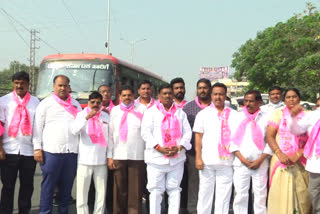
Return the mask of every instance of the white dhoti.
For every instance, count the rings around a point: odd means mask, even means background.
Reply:
[[[214,194],[214,189],[216,189],[215,206],[214,213],[224,214],[228,214],[229,210],[229,206],[232,189],[232,181],[233,171],[232,166],[210,165],[211,166],[206,165],[203,170],[199,170],[199,191],[197,209],[197,214],[210,214],[211,212]]]
[[[234,200],[233,207],[234,214],[248,214],[248,203],[250,183],[252,177],[252,187],[254,195],[254,214],[266,214],[267,212],[266,203],[267,193],[268,167],[261,167],[255,170],[250,169],[245,166],[235,166],[234,169],[234,181],[233,179],[235,190],[235,196]]]
[[[95,188],[95,202],[94,209],[93,213],[98,214],[104,214],[105,206],[105,199],[107,188],[107,165],[86,165],[78,164],[77,173],[77,201],[76,199],[77,213],[80,214],[89,214],[88,205],[88,194],[92,176],[93,177]]]
[[[147,171],[148,181],[147,188],[150,193],[149,199],[150,201],[150,214],[161,214],[161,208],[162,196],[165,190],[168,195],[168,214],[178,214],[180,206],[180,194],[181,190],[180,185],[182,179],[184,168],[184,161],[173,166],[168,165],[164,165],[148,164],[147,167]]]

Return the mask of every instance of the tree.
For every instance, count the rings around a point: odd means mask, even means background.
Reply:
[[[6,68],[0,71],[0,96],[5,94],[12,90],[12,75],[16,72],[20,71],[24,71],[29,72],[29,66],[28,66],[17,61],[12,61],[9,66],[9,68]],[[35,68],[36,74],[36,78],[35,85],[37,82],[37,75],[39,70],[39,66]],[[30,81],[31,83],[31,80]]]
[[[266,92],[270,86],[277,85],[286,88],[291,87],[295,87],[299,89],[304,100],[315,101],[316,95],[319,91],[320,87],[320,14],[309,2],[307,5],[308,11],[303,15],[299,14],[291,18],[285,23],[279,22],[273,27],[269,27],[262,32],[258,32],[255,39],[250,39],[237,50],[233,55],[232,67],[236,70],[234,77],[239,80],[247,79],[249,82],[249,88],[256,88]]]

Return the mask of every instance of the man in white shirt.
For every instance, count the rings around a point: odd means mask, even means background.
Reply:
[[[138,92],[139,96],[135,101],[135,102],[143,104],[147,109],[151,108],[155,103],[155,101],[152,97],[153,90],[152,87],[152,83],[148,80],[144,80],[140,82],[138,86]]]
[[[296,135],[304,133],[308,131],[309,135],[309,139],[304,147],[304,155],[307,159],[307,162],[305,168],[309,173],[309,194],[312,204],[313,213],[320,213],[320,157],[319,159],[320,153],[320,138],[319,134],[320,124],[320,108],[307,114],[300,120],[298,121],[296,117],[303,108],[304,107],[299,106],[291,108],[290,112],[293,119],[289,119],[287,122],[291,132]]]
[[[183,78],[178,77],[171,80],[170,84],[172,87],[174,99],[174,104],[175,102],[176,106],[182,109],[187,102],[184,98],[185,98],[185,94],[186,92],[185,87],[185,83],[183,79]]]
[[[102,101],[103,111],[104,111],[110,114],[111,111],[114,106],[113,102],[111,98],[112,98],[112,90],[110,86],[106,85],[100,85],[98,88],[98,92],[102,95],[103,99]]]
[[[243,111],[239,113],[238,126],[232,141],[230,149],[230,152],[234,152],[236,157],[233,163],[234,167],[234,172],[233,181],[235,189],[235,196],[233,206],[233,210],[235,214],[248,214],[248,205],[250,182],[252,178],[252,187],[254,194],[254,213],[259,214],[266,214],[267,210],[266,206],[268,173],[269,161],[268,156],[272,155],[272,151],[264,139],[265,139],[266,128],[268,124],[268,119],[267,114],[262,112],[259,108],[262,102],[262,97],[259,91],[255,90],[249,90],[244,97],[244,106]]]
[[[226,214],[229,212],[229,205],[232,188],[232,179],[233,173],[232,164],[234,159],[234,155],[230,153],[229,149],[232,135],[236,128],[235,123],[237,120],[237,112],[225,106],[227,87],[221,83],[215,83],[212,87],[211,98],[212,102],[209,106],[198,113],[196,117],[193,129],[195,133],[196,168],[199,170],[199,189],[197,210],[198,214],[207,214],[211,213],[214,194],[214,189],[216,189],[215,206],[215,213]]]
[[[141,121],[145,107],[138,103],[134,103],[134,90],[129,86],[123,86],[120,90],[120,104],[113,108],[110,116],[109,137],[107,153],[108,161],[108,167],[114,171],[114,198],[113,213],[133,213],[142,214],[142,196],[144,188],[144,181],[145,177],[144,168],[144,154],[145,144],[141,136]]]
[[[142,122],[141,134],[146,143],[145,158],[147,165],[148,182],[147,187],[150,193],[150,214],[161,214],[161,208],[162,194],[166,191],[169,197],[168,202],[169,206],[168,211],[169,214],[175,214],[179,213],[180,201],[180,183],[183,175],[184,167],[184,162],[186,159],[185,150],[191,150],[191,145],[190,143],[192,132],[185,113],[173,103],[173,94],[171,85],[167,84],[159,87],[158,103],[150,109],[146,111]]]
[[[107,147],[108,131],[109,115],[103,111],[101,111],[102,103],[102,95],[97,91],[93,91],[89,96],[88,107],[77,114],[72,132],[74,135],[80,134],[78,158],[77,181],[77,214],[84,214],[89,213],[88,204],[88,193],[92,177],[93,179],[96,191],[95,203],[93,213],[98,214],[104,214],[105,206],[105,200],[107,185],[106,187],[107,177]]]
[[[33,193],[34,187],[33,177],[35,172],[36,164],[33,157],[32,130],[34,120],[35,110],[40,101],[35,97],[31,96],[28,91],[29,85],[29,77],[28,73],[23,71],[15,73],[12,77],[14,91],[0,98],[0,122],[4,125],[5,131],[3,134],[2,144],[0,146],[1,155],[0,159],[3,160],[1,166],[1,180],[3,185],[2,188],[0,206],[0,213],[13,213],[14,191],[18,173],[19,174],[20,186],[18,201],[18,205],[19,213],[29,213],[31,208],[31,198]]]
[[[261,111],[269,114],[269,116],[271,115],[274,110],[282,108],[286,105],[284,103],[282,100],[282,89],[278,86],[274,86],[269,89],[269,103],[262,106],[261,107]]]
[[[36,161],[40,163],[43,179],[41,185],[40,213],[51,213],[54,190],[57,185],[59,192],[58,198],[59,208],[59,214],[68,214],[68,204],[70,200],[72,188],[77,168],[77,157],[79,141],[79,136],[72,134],[71,130],[74,125],[76,115],[81,109],[80,104],[69,95],[70,88],[69,84],[70,82],[69,77],[62,75],[54,76],[53,83],[53,88],[54,92],[49,96],[40,102],[36,110],[33,141],[34,147],[34,157]]]

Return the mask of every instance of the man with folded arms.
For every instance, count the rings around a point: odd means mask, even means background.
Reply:
[[[166,191],[168,195],[168,202],[169,206],[168,211],[169,214],[175,214],[179,213],[180,203],[180,184],[182,179],[184,168],[184,162],[186,159],[185,150],[191,149],[190,139],[191,139],[192,132],[185,113],[173,103],[173,93],[170,85],[168,84],[160,86],[157,104],[146,111],[142,123],[141,134],[146,143],[145,158],[147,165],[148,182],[147,187],[150,193],[150,214],[161,214],[161,208],[162,194]]]
[[[142,196],[144,188],[145,171],[144,156],[144,152],[145,144],[141,136],[141,122],[145,108],[142,104],[136,103],[134,101],[134,90],[129,86],[123,86],[120,90],[120,104],[113,108],[110,116],[109,137],[107,153],[109,169],[113,170],[114,178],[114,197],[113,214],[120,214],[131,213],[142,214]]]
[[[76,115],[81,109],[80,104],[70,96],[69,92],[70,90],[70,81],[68,77],[63,75],[54,76],[53,83],[53,88],[54,92],[49,96],[40,102],[36,110],[33,141],[34,147],[34,157],[36,161],[40,163],[43,178],[41,186],[40,208],[39,213],[43,214],[52,212],[52,204],[55,186],[57,186],[59,190],[58,198],[59,208],[59,214],[68,214],[68,205],[70,200],[72,188],[77,168],[77,158],[79,139],[77,135],[72,134],[71,130],[74,125]]]
[[[13,213],[14,192],[17,176],[19,173],[20,187],[18,201],[18,205],[19,213],[29,213],[31,208],[31,200],[34,188],[33,183],[33,179],[35,171],[36,163],[33,156],[32,133],[35,111],[39,101],[36,97],[31,96],[28,90],[29,86],[29,77],[28,73],[23,71],[15,73],[12,77],[14,91],[0,98],[0,120],[3,125],[4,123],[5,133],[3,128],[1,128],[0,133],[3,133],[3,141],[0,145],[0,159],[4,160],[1,169],[1,180],[3,185],[1,194],[0,209],[0,213],[4,213],[8,214]]]

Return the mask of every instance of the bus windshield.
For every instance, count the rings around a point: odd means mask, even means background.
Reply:
[[[73,60],[67,61],[51,61],[44,62],[40,65],[40,69],[38,78],[38,82],[36,90],[36,96],[41,99],[42,99],[49,95],[53,90],[53,78],[58,75],[63,75],[67,76],[70,80],[71,92],[72,97],[79,100],[83,99],[87,100],[89,95],[92,90],[97,90],[100,85],[108,85],[113,87],[114,80],[113,71],[113,67],[110,62],[106,63],[84,60]]]

